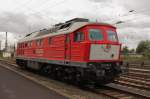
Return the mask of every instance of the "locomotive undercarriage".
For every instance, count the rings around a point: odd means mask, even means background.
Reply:
[[[101,85],[109,83],[114,81],[114,78],[120,77],[119,76],[121,73],[122,72],[120,67],[122,64],[123,63],[111,62],[92,62],[94,63],[89,63],[88,65],[88,69],[89,73],[85,74],[89,77],[86,77],[92,79],[92,81],[93,81],[97,84]]]
[[[60,80],[62,81],[66,81],[70,83],[79,84],[92,83],[100,85],[103,85],[112,82],[121,72],[120,66],[118,64],[114,63],[89,63],[87,64],[87,68],[75,67],[64,66],[60,65],[50,64],[42,63],[38,62],[38,70],[36,67],[36,72],[37,70],[40,74],[48,76],[54,79]],[[16,60],[17,64],[24,68],[28,68],[32,69],[26,65],[29,65],[28,62],[34,65],[34,63],[37,65],[37,63],[35,62],[30,62],[25,60]],[[35,68],[31,68],[34,69],[35,71]]]

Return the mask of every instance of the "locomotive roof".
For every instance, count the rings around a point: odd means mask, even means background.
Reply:
[[[72,22],[68,21],[66,21],[70,23],[64,23],[66,24],[61,23],[57,24],[53,27],[49,29],[45,29],[31,33],[26,35],[23,39],[19,40],[19,43],[24,42],[30,41],[32,40],[41,39],[47,37],[58,35],[63,34],[67,34],[75,31],[87,25],[103,25],[110,26],[115,28],[115,27],[109,24],[105,23],[97,23],[89,22],[87,20],[83,21],[77,22]]]

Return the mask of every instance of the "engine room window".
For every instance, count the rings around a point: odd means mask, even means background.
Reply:
[[[32,45],[32,41],[28,42],[28,47],[31,47]]]
[[[74,36],[74,40],[75,42],[79,42],[84,41],[84,37],[85,39],[84,34],[83,32],[76,32]]]
[[[48,43],[49,45],[52,44],[52,38],[50,36],[48,39]]]
[[[89,32],[89,39],[92,40],[103,40],[104,39],[102,31],[98,29],[90,29]]]
[[[36,45],[39,46],[43,45],[42,44],[42,39],[40,39],[36,41]]]
[[[25,43],[25,47],[27,47],[27,45],[29,44]]]
[[[107,32],[109,41],[112,41],[116,42],[117,41],[117,37],[116,32],[110,30],[108,31]]]
[[[22,48],[24,48],[24,44],[22,42]]]
[[[66,42],[69,43],[70,42],[70,38],[68,33],[66,36]]]

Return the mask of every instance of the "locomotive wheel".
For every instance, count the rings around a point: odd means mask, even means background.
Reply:
[[[17,65],[19,65],[21,69],[28,69],[27,66],[27,61],[19,60],[17,60]]]
[[[61,80],[62,78],[62,76],[61,67],[57,67],[55,72],[55,76],[56,80]]]
[[[51,69],[49,65],[45,66],[41,66],[43,67],[40,69],[40,74],[41,74],[46,76],[50,73]]]
[[[73,84],[78,85],[79,85],[79,86],[83,84],[81,79],[81,75],[80,74],[76,74],[75,76],[75,80]]]

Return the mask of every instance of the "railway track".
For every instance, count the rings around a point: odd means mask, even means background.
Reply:
[[[125,81],[129,81],[135,83],[148,86],[149,88],[150,86],[150,82],[145,81],[135,78],[137,79],[133,78],[125,77],[120,77],[119,81],[120,80]]]
[[[145,69],[139,68],[141,69],[133,68],[129,68],[129,71],[132,72],[138,72],[148,74],[150,74],[150,70],[149,69]]]
[[[145,69],[150,70],[150,63],[138,62],[139,63],[129,62],[125,62],[124,65],[128,64],[129,68],[134,68],[141,69]]]
[[[146,98],[150,98],[150,65],[148,64],[142,66],[141,64],[138,64],[138,67],[137,64],[131,64],[131,67],[129,64],[129,71],[127,75],[124,75],[122,76],[113,83],[108,85],[111,89],[113,87],[115,90],[118,86],[119,87],[118,90],[129,93],[131,93],[139,95],[139,96],[142,95],[149,96]],[[123,94],[119,96],[123,96],[120,98],[125,98],[126,99],[125,97],[126,97],[126,95],[124,96],[124,94]],[[125,89],[124,91],[119,89]],[[129,99],[127,98],[131,98],[130,97],[130,96],[126,98]],[[132,99],[133,97],[131,96]]]
[[[113,99],[146,99],[145,95],[144,97],[140,95],[133,94],[126,91],[121,90],[116,88],[117,87],[113,88],[111,86],[107,85],[108,86],[103,86],[99,88],[95,88],[94,86],[94,89],[87,89],[90,90],[93,92],[97,93],[98,94],[102,94],[106,96],[111,97]]]
[[[133,68],[129,68],[128,74],[123,76],[122,79],[124,77],[125,78],[134,79],[134,81],[146,83],[150,83],[150,70],[146,69],[141,69]]]
[[[129,67],[129,71],[127,75],[124,75],[120,77],[120,78],[115,81],[115,84],[117,84],[132,88],[139,90],[140,93],[138,94],[142,93],[142,94],[146,93],[148,93],[146,94],[150,96],[149,91],[150,93],[150,65],[146,64],[148,65],[143,65],[143,66],[140,64],[130,64]]]
[[[150,92],[148,91],[137,88],[131,87],[127,85],[118,84],[114,83],[113,83],[106,85],[106,86],[114,89],[119,91],[120,93],[124,93],[122,94],[126,96],[120,97],[118,98],[121,99],[149,99],[150,97]]]
[[[145,79],[149,79],[150,77],[150,75],[148,74],[135,72],[130,72],[126,75],[129,76],[136,77],[140,77]]]
[[[150,82],[150,76],[149,78],[145,78],[137,76],[132,77],[134,76],[128,74],[128,75],[121,76],[124,77],[130,78],[143,81],[148,82]]]
[[[121,79],[124,79],[122,80],[127,79],[124,81],[124,85],[123,83],[119,83],[119,81],[116,83],[112,83],[105,86],[97,87],[98,86],[94,87],[86,87],[87,90],[101,95],[101,94],[105,96],[110,97],[110,99],[143,99],[150,98],[150,93],[148,88],[147,90],[145,85],[144,89],[142,85],[141,87],[130,85],[132,84],[126,83],[126,81],[130,82],[128,81],[129,79],[134,82],[134,79],[125,77],[121,77]],[[3,60],[4,63],[9,65],[10,67],[14,66],[13,67],[17,68],[19,67],[15,64],[14,63],[14,62],[7,61],[5,60],[6,61]],[[141,84],[143,83],[145,82],[141,82]],[[149,84],[148,82],[147,87]],[[107,99],[109,99],[108,97]]]

